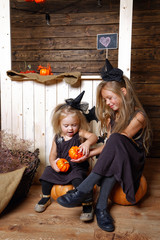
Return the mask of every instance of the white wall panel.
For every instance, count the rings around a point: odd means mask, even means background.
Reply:
[[[45,116],[46,112],[45,110],[46,106],[46,101],[45,86],[44,84],[36,83],[34,83],[34,115],[35,133],[35,148],[39,148],[40,150],[40,156],[41,164],[39,168],[39,175],[41,175],[46,164],[45,163],[45,149],[46,151],[45,139],[46,131],[45,133],[46,127],[46,120]]]
[[[23,104],[23,138],[28,140],[32,142],[32,146],[30,150],[32,150],[33,151],[35,146],[34,142],[35,134],[34,114],[34,82],[30,81],[24,81],[23,84],[23,90],[22,88],[23,94],[22,98]]]
[[[11,68],[11,44],[10,23],[10,1],[8,0],[0,0],[0,80],[1,100],[1,128],[8,131],[8,132],[12,132],[11,125],[12,125],[11,116],[11,110],[12,112],[11,105],[11,99],[12,89],[11,91],[12,86],[11,81],[6,75],[6,71]]]
[[[53,109],[56,107],[57,103],[56,98],[57,100],[56,90],[57,92],[57,85],[56,83],[50,86],[46,86],[46,111],[45,109],[46,115],[46,147],[46,165],[49,165],[49,154],[51,149],[53,137],[53,129],[51,123],[51,117]]]
[[[12,101],[11,105],[12,109],[12,119],[11,117],[12,125],[12,132],[15,136],[16,134],[18,138],[22,138],[23,136],[23,119],[22,121],[23,113],[23,95],[22,86],[23,82],[12,82]]]

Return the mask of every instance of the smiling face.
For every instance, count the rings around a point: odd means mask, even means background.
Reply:
[[[106,105],[107,105],[114,111],[118,111],[120,107],[121,102],[121,98],[116,94],[111,91],[104,88],[102,88],[101,93],[102,96],[106,103]]]
[[[62,135],[66,136],[70,138],[73,137],[74,134],[78,132],[79,128],[79,120],[77,116],[73,114],[68,114],[67,116],[62,119],[60,123],[62,134]]]

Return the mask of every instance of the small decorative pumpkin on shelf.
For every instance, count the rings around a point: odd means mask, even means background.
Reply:
[[[47,0],[35,0],[36,3],[43,3]]]
[[[65,194],[69,191],[73,189],[74,188],[73,185],[53,185],[53,186],[51,190],[51,197],[55,200],[59,197]]]
[[[49,64],[48,63],[47,67],[42,67],[44,66],[39,65],[37,70],[41,71],[40,72],[40,75],[45,75],[43,76],[48,75],[53,75],[52,70]]]
[[[69,152],[69,157],[72,159],[78,159],[82,157],[83,157],[83,153],[81,151],[80,153],[80,148],[77,146],[72,146],[69,151],[68,154]]]
[[[41,69],[40,70],[40,75],[50,75],[49,69],[43,68]]]
[[[67,172],[70,166],[69,162],[65,159],[61,158],[56,162],[58,163],[56,163],[61,172]]]
[[[46,2],[46,0],[24,0],[27,2],[31,2],[42,3]]]

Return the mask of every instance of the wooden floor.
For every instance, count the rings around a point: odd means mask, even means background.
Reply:
[[[24,201],[11,211],[0,216],[0,239],[3,240],[66,240],[110,240],[160,240],[160,159],[156,159],[148,159],[146,163],[144,174],[148,183],[148,192],[144,199],[135,206],[122,206],[114,204],[111,207],[111,213],[115,220],[115,226],[116,228],[114,232],[110,233],[103,231],[97,226],[96,217],[92,223],[85,223],[80,221],[79,218],[81,210],[81,207],[69,209],[61,207],[55,202],[52,203],[44,213],[36,213],[33,208],[40,198],[41,189],[40,185],[33,185],[27,197]]]

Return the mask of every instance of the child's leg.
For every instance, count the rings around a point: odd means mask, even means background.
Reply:
[[[80,184],[81,184],[83,180],[79,178],[76,178],[72,180],[71,183],[76,189]]]
[[[37,203],[40,204],[45,204],[49,199],[51,194],[51,190],[53,186],[53,183],[52,183],[45,181],[42,180],[41,182],[42,188],[42,195],[43,193],[42,199]]]
[[[99,183],[99,181],[104,177],[100,175],[95,173],[91,172],[85,180],[76,188],[74,192],[71,192],[64,195],[58,198],[57,197],[57,202],[61,205],[65,207],[74,207],[79,206],[83,203],[85,202],[87,203],[92,200],[92,196],[93,190],[95,184]]]
[[[104,177],[96,173],[92,172],[91,172],[85,180],[77,187],[78,191],[85,193],[91,192],[93,189],[95,184],[99,183],[99,181]]]
[[[38,203],[37,205],[36,203],[35,210],[37,212],[41,212],[45,211],[45,210],[51,203],[50,194],[51,196],[51,190],[53,186],[53,183],[52,183],[45,181],[42,180],[41,182],[42,188],[42,194],[43,194],[41,199]]]
[[[101,187],[99,197],[96,206],[96,210],[95,210],[98,226],[105,231],[114,231],[114,221],[112,217],[110,215],[107,209],[108,202],[108,198],[111,191],[116,182],[116,180],[113,175],[112,177],[104,177],[101,182]]]
[[[93,206],[93,202],[89,202],[91,203],[82,203],[82,212],[80,216],[80,220],[85,221],[89,221],[93,220],[94,214]],[[72,184],[75,188],[77,187],[81,184],[83,180],[81,179],[80,179],[76,178],[78,179],[74,179],[72,180]]]
[[[101,182],[101,186],[98,200],[96,206],[97,209],[102,209],[102,210],[107,208],[108,202],[108,198],[111,191],[116,182],[116,178],[115,180],[114,176],[110,177],[104,177]]]

